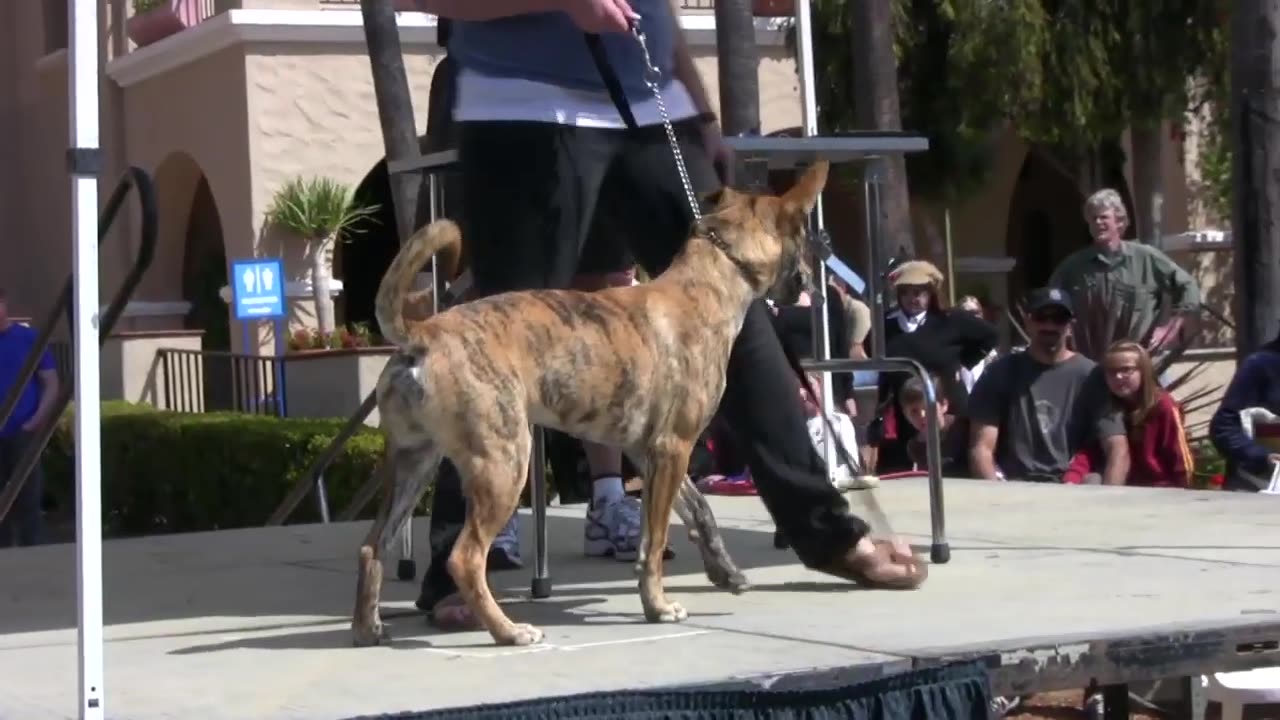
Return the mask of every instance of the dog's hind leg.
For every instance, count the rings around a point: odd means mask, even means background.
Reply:
[[[540,642],[543,632],[532,625],[512,623],[495,600],[487,583],[486,570],[488,552],[493,541],[516,510],[527,475],[531,445],[530,433],[506,430],[478,433],[487,439],[482,451],[454,464],[461,471],[469,508],[466,521],[449,559],[448,568],[466,602],[498,644],[522,646]],[[513,418],[515,428],[528,428],[523,418]]]
[[[664,550],[667,546],[672,509],[682,484],[686,479],[687,467],[692,444],[682,439],[669,437],[660,439],[656,447],[650,450],[646,466],[648,473],[643,500],[643,526],[640,555],[637,564],[641,600],[646,619],[652,622],[679,622],[687,619],[688,613],[682,606],[667,599],[663,590],[664,572]]]
[[[383,569],[382,557],[389,549],[399,531],[434,480],[440,457],[431,443],[425,442],[411,448],[394,448],[389,442],[379,473],[383,475],[383,492],[377,515],[360,549],[355,605],[352,622],[353,642],[354,646],[369,646],[376,645],[391,638],[380,618],[380,595]]]
[[[728,590],[735,594],[740,594],[749,588],[749,582],[733,561],[721,535],[712,510],[705,497],[686,475],[682,480],[674,507],[676,513],[687,528],[689,538],[699,549],[707,577],[717,587]]]

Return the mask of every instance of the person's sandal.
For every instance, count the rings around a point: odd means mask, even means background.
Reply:
[[[921,586],[928,578],[928,565],[921,559],[913,555],[909,565],[900,562],[894,559],[893,542],[882,540],[873,540],[876,550],[876,556],[882,560],[873,564],[870,558],[860,557],[855,553],[855,549],[851,548],[842,556],[824,567],[815,569],[821,572],[853,582],[868,589],[914,590]],[[884,562],[897,566],[905,566],[909,568],[905,575],[888,579],[875,579],[869,573],[869,569]]]

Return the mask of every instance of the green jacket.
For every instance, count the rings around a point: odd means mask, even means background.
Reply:
[[[1120,250],[1113,255],[1105,253],[1093,245],[1074,252],[1055,269],[1049,281],[1049,286],[1069,291],[1078,312],[1083,311],[1087,295],[1101,294],[1118,313],[1123,305],[1131,305],[1133,325],[1130,332],[1138,336],[1149,330],[1166,309],[1180,314],[1199,310],[1201,303],[1200,289],[1191,275],[1156,247],[1134,241],[1122,241]]]

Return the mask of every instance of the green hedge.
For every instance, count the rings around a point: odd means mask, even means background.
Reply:
[[[112,537],[261,526],[311,463],[343,427],[344,419],[288,419],[223,412],[192,414],[158,411],[149,406],[107,401],[102,406],[103,533]],[[365,427],[351,438],[325,475],[331,512],[338,513],[375,470],[381,459],[383,440],[377,429]],[[50,442],[45,458],[48,498],[64,514],[74,513],[73,410],[69,408]],[[314,495],[307,496],[289,519],[291,523],[319,521]],[[370,518],[378,506],[376,499],[367,505],[360,517]]]

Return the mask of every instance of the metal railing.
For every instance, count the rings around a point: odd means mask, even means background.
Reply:
[[[283,380],[285,357],[216,351],[203,351],[179,349],[160,349],[156,352],[162,375],[162,396],[156,403],[161,409],[188,413],[226,411],[287,417]]]
[[[141,218],[141,241],[135,262],[114,296],[99,316],[99,346],[103,343],[112,331],[154,257],[158,230],[158,215],[154,185],[149,175],[138,167],[130,167],[106,203],[99,219],[99,246],[105,239],[131,190],[136,190]],[[59,383],[59,391],[50,415],[33,433],[35,437],[15,464],[13,472],[0,495],[0,523],[5,518],[44,451],[63,412],[70,403],[74,392],[73,383]],[[69,274],[55,306],[39,329],[37,339],[0,408],[0,426],[4,425],[12,414],[22,391],[34,377],[40,359],[47,350],[58,318],[64,313],[72,326],[73,275]]]
[[[314,489],[322,522],[331,522],[326,489],[324,483],[324,471],[337,457],[345,444],[361,427],[366,419],[376,407],[376,396],[372,391],[365,399],[358,410],[351,416],[340,431],[310,465],[265,523],[267,527],[282,525],[306,496]],[[381,473],[381,469],[360,490],[344,512],[345,519],[352,519],[377,491],[377,479]],[[363,502],[358,502],[361,497],[365,498]]]
[[[945,513],[943,495],[940,431],[936,409],[937,401],[936,389],[929,374],[920,362],[905,358],[800,360],[801,367],[808,371],[839,373],[850,373],[858,371],[893,372],[909,374],[921,380],[925,390],[927,421],[925,432],[931,525],[931,558],[933,563],[944,564],[950,560],[950,550],[945,531]],[[872,509],[879,513],[878,507]]]

